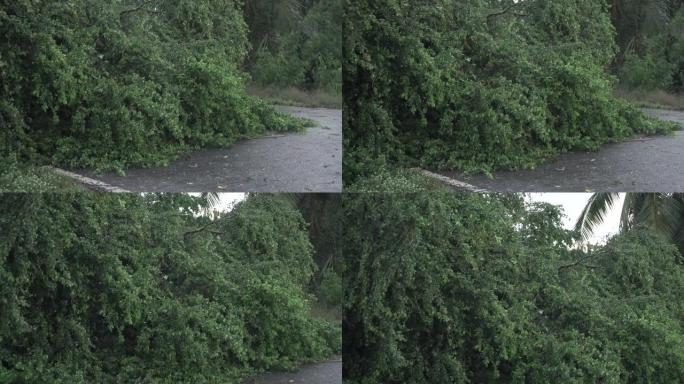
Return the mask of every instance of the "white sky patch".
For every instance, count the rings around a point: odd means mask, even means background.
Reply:
[[[573,228],[592,193],[529,193],[528,196],[531,201],[536,202],[545,202],[561,206],[565,215],[563,222],[565,228],[569,229]],[[620,198],[614,206],[608,213],[603,223],[595,228],[594,235],[590,238],[588,242],[594,244],[602,244],[609,238],[619,232],[619,221],[621,212],[621,208],[624,201],[624,194],[620,194]]]
[[[232,210],[233,206],[246,198],[246,193],[222,193],[218,196],[220,197],[220,201],[219,206],[215,209],[225,212]]]
[[[233,209],[234,205],[246,198],[246,193],[219,193],[219,204],[212,209],[215,211],[224,212],[228,212]],[[195,196],[201,196],[201,193],[190,193],[190,195]]]

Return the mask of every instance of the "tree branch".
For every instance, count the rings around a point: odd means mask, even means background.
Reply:
[[[521,13],[512,12],[513,10],[520,3],[514,3],[509,6],[503,10],[498,12],[492,13],[486,16],[488,22],[489,21],[493,18],[504,15],[509,13],[510,11],[513,15],[521,17],[527,16],[527,14]]]
[[[184,239],[185,238],[190,235],[196,234],[202,232],[206,232],[217,235],[223,234],[224,232],[209,229],[210,226],[215,224],[215,222],[211,222],[200,228],[188,231],[184,233],[183,234]]]
[[[569,264],[562,265],[558,267],[558,272],[559,272],[564,269],[571,268],[580,265],[589,269],[597,269],[601,267],[599,266],[588,264],[584,264],[591,256],[592,255],[587,255],[584,257],[582,257],[578,259],[574,262]]]
[[[153,2],[155,0],[147,0],[149,1],[145,1],[138,6],[138,7],[131,9],[122,11],[119,16],[121,17],[127,14],[137,12],[141,10],[146,6]],[[156,11],[146,10],[145,9],[146,12],[151,13],[160,13]]]

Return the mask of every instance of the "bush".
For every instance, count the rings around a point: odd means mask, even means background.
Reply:
[[[5,195],[0,198],[0,299],[3,309],[0,313],[0,375],[6,382],[103,383],[134,382],[159,383],[202,383],[235,382],[258,369],[290,368],[299,363],[323,358],[339,350],[339,330],[325,322],[310,317],[310,300],[301,281],[313,275],[312,251],[302,219],[291,204],[266,196],[251,197],[214,223],[199,214],[204,200],[183,195],[43,194]],[[254,229],[266,223],[266,231],[257,234]]]
[[[679,382],[684,375],[684,303],[679,293],[684,287],[684,264],[675,246],[648,232],[637,229],[612,238],[605,246],[586,252],[573,245],[577,234],[563,229],[559,208],[544,204],[526,205],[520,196],[437,192],[429,194],[355,194],[345,198],[345,226],[346,284],[343,352],[345,380],[351,383],[526,383],[546,382],[585,383],[589,382],[620,383]]]
[[[179,154],[200,147],[229,145],[238,139],[261,134],[265,129],[292,130],[304,127],[301,120],[282,117],[258,101],[247,96],[244,87],[245,75],[238,70],[247,52],[247,31],[240,3],[232,0],[215,0],[162,2],[137,8],[136,2],[80,1],[64,2],[53,0],[39,3],[22,0],[9,3],[0,10],[0,32],[5,37],[0,45],[0,100],[0,116],[5,136],[1,145],[22,158],[45,159],[60,165],[109,169],[165,164]]]

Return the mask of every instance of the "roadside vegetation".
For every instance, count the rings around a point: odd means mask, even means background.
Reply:
[[[676,110],[680,111],[684,111],[684,97],[680,94],[668,92],[669,91],[659,90],[629,89],[622,87],[618,87],[615,91],[616,97],[623,99],[638,107]]]
[[[420,167],[490,173],[495,170],[531,168],[561,152],[577,150],[598,150],[602,144],[640,134],[664,134],[674,129],[676,125],[646,117],[637,107],[615,96],[617,85],[634,89],[650,84],[674,91],[681,86],[681,55],[672,54],[667,60],[661,57],[666,51],[657,47],[681,45],[677,17],[682,1],[669,1],[673,13],[661,34],[643,38],[649,48],[643,48],[643,60],[630,53],[634,46],[623,42],[633,30],[621,24],[638,17],[624,3],[644,4],[655,2],[572,0],[553,1],[545,0],[456,0],[412,3],[385,1],[353,1],[345,10],[344,60],[345,142],[345,183],[351,184],[374,173],[377,167]],[[613,16],[619,7],[622,18]]]
[[[3,145],[22,159],[41,159],[64,166],[122,170],[127,167],[163,165],[183,152],[206,146],[227,146],[239,139],[258,135],[267,130],[295,130],[304,128],[304,121],[281,115],[257,99],[249,97],[245,91],[246,75],[239,69],[249,50],[248,31],[239,2],[224,0],[181,1],[80,1],[69,2],[49,1],[43,2],[19,1],[6,4],[0,12],[0,31],[5,38],[0,46],[2,61],[0,76],[2,80],[0,115],[6,136]]]
[[[206,198],[175,194],[5,194],[0,197],[0,298],[0,383],[116,383],[127,382],[166,383],[237,383],[262,370],[292,369],[303,363],[322,360],[340,352],[341,334],[339,322],[311,315],[319,289],[317,257],[321,251],[313,246],[304,216],[290,197],[253,194],[226,213],[207,215],[209,208]]]
[[[85,191],[84,187],[70,178],[58,175],[49,168],[22,164],[13,159],[0,159],[0,193],[17,192],[46,193],[50,192]]]
[[[612,0],[611,20],[617,31],[618,53],[613,64],[613,72],[619,76],[618,95],[641,105],[682,110],[684,105],[684,0],[650,0],[644,1]]]
[[[342,107],[342,67],[341,60],[343,0],[248,0],[245,4],[245,17],[250,29],[249,38],[252,48],[246,64],[252,79],[248,89],[250,94],[255,95],[272,103],[310,107]]]
[[[684,375],[684,261],[670,228],[661,224],[677,222],[681,236],[683,213],[680,196],[636,194],[627,200],[625,221],[629,224],[603,245],[583,244],[580,231],[563,229],[560,208],[551,204],[527,203],[521,195],[459,193],[443,192],[409,194],[351,194],[345,197],[345,278],[346,284],[343,352],[345,381],[355,384],[432,383],[670,383],[681,382]],[[605,204],[605,194],[591,203],[595,208]],[[655,214],[658,218],[643,216],[643,210]]]

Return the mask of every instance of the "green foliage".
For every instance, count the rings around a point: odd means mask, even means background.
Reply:
[[[391,168],[386,163],[378,163],[379,165],[373,172],[356,180],[354,184],[345,189],[351,193],[410,193],[427,192],[437,190],[445,190],[445,184],[427,177],[414,170],[410,170]]]
[[[615,53],[614,34],[606,2],[591,0],[533,0],[527,1],[459,0],[410,2],[391,0],[373,1],[351,1],[345,9],[344,65],[346,170],[345,180],[352,181],[369,168],[363,164],[382,158],[394,163],[417,164],[430,167],[459,168],[468,171],[532,167],[547,157],[563,151],[579,149],[596,149],[605,142],[629,136],[637,132],[652,133],[669,130],[612,96],[613,79],[605,72]]]
[[[681,382],[684,377],[684,303],[680,294],[684,287],[684,261],[675,247],[650,232],[636,229],[611,239],[608,244],[586,252],[574,247],[576,233],[562,228],[559,208],[544,204],[525,204],[519,195],[456,194],[447,192],[427,194],[354,194],[345,197],[345,254],[347,263],[343,352],[345,377],[350,383],[598,383],[648,383]]]
[[[684,193],[626,193],[621,207],[616,207],[621,194],[603,192],[605,193],[596,193],[592,195],[575,225],[575,230],[579,232],[584,240],[589,238],[597,226],[603,222],[608,211],[615,208],[621,209],[620,228],[622,232],[628,231],[636,227],[646,228],[661,236],[676,245],[680,251],[684,253]]]
[[[672,92],[679,92],[684,91],[684,2],[680,0],[612,0],[612,20],[618,33],[616,39],[620,49],[620,53],[615,60],[614,66],[619,76],[623,87],[640,90],[648,90],[663,89]]]
[[[330,307],[338,307],[342,304],[343,291],[344,291],[342,278],[334,270],[328,270],[322,273],[319,289],[319,300],[324,304]]]
[[[342,258],[342,248],[343,240],[341,236],[342,230],[342,204],[340,194],[316,194],[305,193],[294,195],[294,202],[309,225],[309,237],[315,249],[314,257],[319,270],[322,274],[328,268],[336,269],[338,263]]]
[[[309,236],[315,251],[313,255],[318,271],[310,287],[311,292],[316,294],[319,305],[314,310],[326,315],[336,315],[337,323],[341,317],[341,309],[343,289],[343,281],[341,277],[341,270],[343,259],[342,251],[344,240],[342,236],[342,200],[340,194],[307,194],[295,194],[292,199],[308,224]]]
[[[57,175],[51,170],[43,168],[23,165],[14,158],[9,157],[7,158],[0,158],[0,192],[17,192],[30,191],[34,193],[59,192],[72,191],[80,191],[84,188],[71,179]]]
[[[61,165],[110,169],[165,164],[180,153],[199,147],[229,145],[238,139],[258,135],[266,129],[291,130],[303,127],[303,121],[283,117],[259,101],[247,96],[244,89],[245,76],[238,70],[248,50],[247,28],[242,15],[241,2],[234,0],[120,1],[82,0],[68,2],[19,0],[4,2],[0,10],[0,32],[4,37],[0,45],[0,116],[5,136],[0,145],[23,158],[45,157]]]
[[[672,83],[673,66],[666,62],[649,54],[644,57],[640,57],[632,53],[627,53],[624,63],[620,70],[620,81],[627,87],[633,89],[645,89],[649,90],[658,89],[665,89]]]
[[[267,196],[252,196],[215,221],[199,214],[205,200],[182,195],[44,194],[5,195],[0,198],[0,292],[0,379],[10,383],[107,383],[130,382],[161,383],[203,383],[234,382],[257,369],[291,368],[299,363],[325,357],[338,349],[340,331],[324,321],[309,317],[309,296],[305,294],[303,281],[312,277],[313,269],[312,250],[302,218],[290,203]]]
[[[254,81],[260,85],[284,88],[294,86],[309,89],[323,89],[337,93],[341,92],[342,80],[341,57],[342,31],[342,0],[251,0],[247,2],[247,21],[251,29],[250,40],[255,49],[250,65],[250,72]]]

